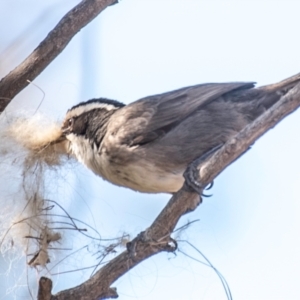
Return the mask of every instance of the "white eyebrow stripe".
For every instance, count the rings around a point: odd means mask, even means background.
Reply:
[[[102,109],[104,108],[109,111],[112,110],[114,110],[119,108],[121,107],[117,107],[111,104],[103,103],[85,103],[75,108],[70,110],[71,111],[67,112],[73,116],[77,115],[77,116],[94,109]]]

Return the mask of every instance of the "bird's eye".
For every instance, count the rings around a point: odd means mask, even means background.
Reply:
[[[68,125],[69,127],[73,127],[74,122],[74,118],[70,118],[68,121]]]

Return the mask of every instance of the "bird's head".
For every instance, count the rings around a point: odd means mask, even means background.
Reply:
[[[68,138],[72,134],[78,136],[83,136],[86,138],[94,138],[90,134],[95,134],[100,128],[104,126],[110,116],[118,109],[125,105],[117,101],[101,98],[99,99],[92,99],[88,101],[77,104],[67,111],[65,118],[62,125],[62,135]]]
[[[57,148],[62,148],[61,152],[73,152],[75,144],[89,144],[93,146],[95,143],[98,147],[105,133],[108,121],[111,115],[117,110],[125,105],[117,101],[101,98],[99,99],[92,99],[88,101],[79,103],[68,110],[61,127],[61,135],[55,140],[50,143]]]
[[[95,154],[99,148],[105,135],[109,119],[115,111],[116,111],[125,105],[121,103],[113,100],[110,100],[101,98],[99,99],[94,99],[84,102],[82,102],[74,106],[67,111],[65,118],[62,124],[61,130],[62,134],[54,143],[62,144],[66,145],[67,153],[72,153],[80,161],[87,165],[88,165],[88,161],[92,160]]]

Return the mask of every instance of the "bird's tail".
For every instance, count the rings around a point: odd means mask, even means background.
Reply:
[[[282,96],[283,96],[291,89],[300,82],[300,73],[299,73],[295,75],[279,82],[274,84],[267,85],[259,87],[258,90],[263,91],[263,96],[261,100],[260,98],[259,105],[260,105],[267,109],[280,100]]]
[[[278,83],[262,86],[257,89],[260,89],[265,91],[274,92],[282,92],[282,94],[284,94],[292,88],[298,83],[300,82],[300,73],[299,73],[295,75],[279,82]]]
[[[277,83],[263,86],[256,88],[252,90],[248,90],[249,98],[253,100],[245,103],[245,109],[244,113],[248,115],[249,121],[252,121],[277,102],[291,89],[300,82],[300,73],[295,75]]]

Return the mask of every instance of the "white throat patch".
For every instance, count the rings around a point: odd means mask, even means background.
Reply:
[[[70,147],[70,149],[73,155],[75,155],[79,162],[80,162],[86,166],[97,174],[97,160],[95,159],[95,155],[97,155],[97,151],[96,147],[91,145],[89,141],[82,136],[76,136],[76,135],[72,133],[67,135],[67,139],[71,142]]]

